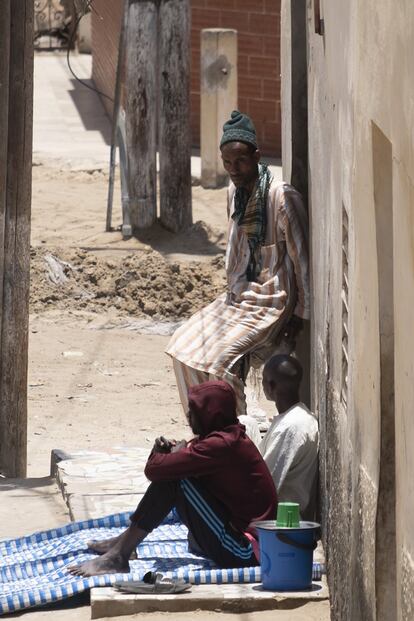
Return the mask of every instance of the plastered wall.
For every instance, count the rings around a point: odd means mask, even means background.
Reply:
[[[320,1],[325,35],[315,33],[314,0],[309,0],[307,29],[309,144],[309,183],[313,285],[312,372],[313,403],[320,416],[322,433],[321,478],[324,535],[327,548],[333,619],[408,621],[414,619],[414,452],[414,357],[414,73],[413,69],[414,13],[410,0]],[[344,285],[344,245],[346,252],[347,286]],[[344,365],[344,321],[346,325],[346,361]],[[347,310],[344,314],[344,294],[347,300]],[[348,223],[344,234],[344,217]]]

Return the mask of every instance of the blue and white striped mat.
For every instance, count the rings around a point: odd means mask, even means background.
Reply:
[[[154,530],[138,548],[138,559],[130,562],[131,572],[127,574],[111,574],[86,578],[71,575],[67,570],[67,565],[78,564],[95,556],[87,550],[86,541],[106,539],[117,535],[128,526],[130,513],[124,512],[96,519],[70,523],[62,527],[11,540],[0,541],[0,614],[7,613],[57,601],[67,598],[96,586],[109,586],[117,580],[140,580],[147,571],[156,570],[171,577],[181,577],[193,584],[213,584],[261,581],[260,567],[233,569],[220,569],[215,567],[213,562],[194,555],[188,551],[187,538],[187,528],[171,513],[161,526]],[[320,566],[314,563],[313,580],[320,580]]]

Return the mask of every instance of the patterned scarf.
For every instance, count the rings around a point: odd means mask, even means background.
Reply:
[[[265,243],[266,229],[266,211],[269,188],[272,176],[266,164],[259,164],[259,175],[258,180],[251,194],[246,189],[241,187],[236,189],[235,194],[235,209],[232,217],[244,231],[247,237],[250,251],[250,258],[246,273],[247,281],[257,281],[258,277],[262,270],[261,259],[261,246]]]

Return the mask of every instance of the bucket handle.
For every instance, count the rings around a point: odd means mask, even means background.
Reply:
[[[302,550],[311,551],[315,550],[317,546],[317,542],[314,540],[312,544],[307,544],[293,540],[287,535],[283,533],[276,533],[276,537],[283,543],[297,548]]]

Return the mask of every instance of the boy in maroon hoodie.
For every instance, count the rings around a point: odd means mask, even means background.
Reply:
[[[71,573],[84,576],[120,572],[129,572],[129,557],[150,532],[160,524],[174,506],[189,530],[189,534],[199,550],[221,567],[235,567],[252,566],[258,563],[248,531],[249,524],[254,521],[275,518],[277,502],[275,487],[268,469],[256,447],[245,434],[244,426],[238,423],[236,412],[236,396],[230,385],[223,381],[210,381],[190,388],[188,422],[196,437],[187,444],[183,442],[175,445],[161,437],[157,439],[146,465],[145,474],[152,482],[131,518],[131,524],[123,534],[106,542],[92,542],[89,547],[99,553],[103,553],[101,557],[70,568]]]

